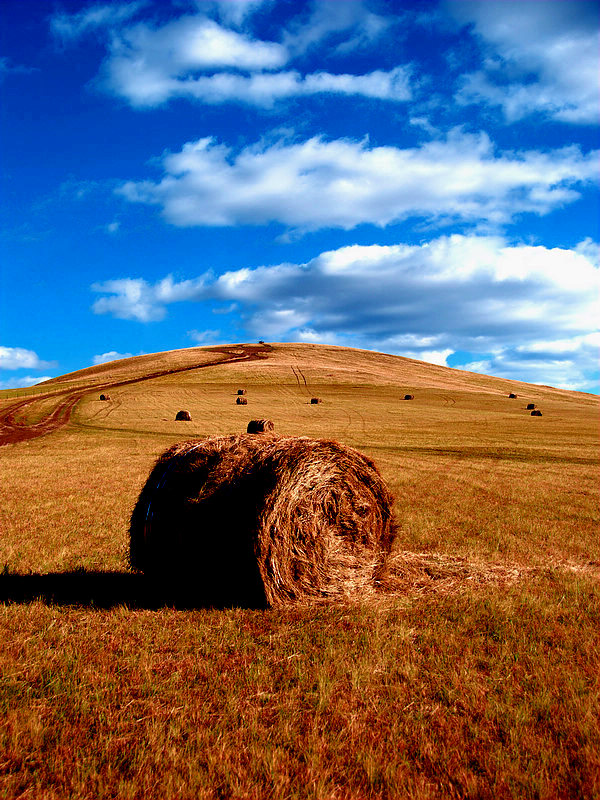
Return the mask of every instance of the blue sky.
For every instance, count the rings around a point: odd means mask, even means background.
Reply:
[[[2,102],[2,236],[0,388],[22,386],[110,359],[203,344],[264,340],[330,343],[377,350],[514,379],[598,393],[599,93],[599,3],[595,0],[461,0],[412,2],[377,0],[188,0],[91,3],[74,0],[3,0],[0,63]]]

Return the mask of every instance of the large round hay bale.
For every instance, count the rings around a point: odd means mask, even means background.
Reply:
[[[310,400],[310,404],[320,404],[322,401],[322,399],[318,397],[312,397]]]
[[[175,417],[176,422],[177,421],[191,421],[192,418],[190,412],[186,410],[182,410],[178,411]]]
[[[106,401],[110,400],[110,395],[106,394],[101,394],[99,398],[101,402],[102,401]]]
[[[159,458],[141,492],[130,521],[130,564],[150,577],[152,584],[174,594],[177,602],[192,606],[211,605],[273,606],[317,598],[364,595],[373,590],[383,570],[394,533],[392,497],[372,461],[359,452],[334,441],[298,437],[285,438],[241,434],[175,444]]]
[[[255,420],[251,420],[248,424],[247,428],[247,432],[252,434],[259,433],[272,432],[274,429],[274,424],[271,420],[265,419],[259,419]]]
[[[244,395],[247,393],[246,390],[247,389],[238,389],[237,391],[237,395]]]
[[[410,394],[406,394],[404,397],[404,400],[410,400],[414,399],[414,395]]]
[[[242,397],[238,396],[236,400],[236,404],[241,405],[246,405],[247,403],[247,399],[244,397]]]
[[[542,416],[542,412],[538,409],[531,411],[531,416],[537,416],[541,417]]]
[[[536,407],[534,403],[528,403],[526,407],[527,410],[531,410],[536,408],[534,407]]]
[[[517,397],[518,396],[514,393],[509,393],[508,397],[511,399],[516,399]]]

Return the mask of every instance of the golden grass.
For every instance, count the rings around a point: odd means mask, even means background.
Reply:
[[[0,606],[0,796],[47,798],[357,798],[598,798],[598,626],[598,398],[505,381],[376,354],[307,345],[277,345],[267,359],[206,368],[110,390],[111,403],[101,403],[93,390],[78,405],[71,425],[47,436],[2,448],[3,480],[0,486],[0,566],[22,587],[21,598],[30,597],[40,573],[56,583],[56,600],[10,602]],[[251,418],[273,419],[277,435],[333,437],[373,458],[395,496],[395,512],[400,525],[387,586],[374,601],[283,611],[150,609],[116,584],[127,579],[127,530],[131,509],[157,455],[182,438],[242,433]],[[91,570],[111,608],[94,608],[92,591],[61,594],[62,573],[80,568]],[[160,356],[162,368],[199,352]],[[174,414],[187,407],[193,418],[183,431]],[[247,387],[248,407],[234,406],[238,386]],[[534,401],[545,416],[532,419],[524,406]],[[323,397],[322,405],[309,405],[310,396]]]

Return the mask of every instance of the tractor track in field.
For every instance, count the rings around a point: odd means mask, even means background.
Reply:
[[[0,410],[0,447],[21,442],[49,434],[67,425],[78,402],[89,393],[113,389],[175,374],[213,366],[217,366],[261,359],[274,349],[268,344],[221,346],[208,348],[208,352],[215,352],[225,356],[223,360],[158,371],[130,379],[109,381],[81,386],[73,389],[65,389],[54,392],[50,391],[6,406]],[[49,399],[59,399],[57,406],[49,413],[37,422],[29,424],[19,419],[25,410],[32,409],[35,405]]]

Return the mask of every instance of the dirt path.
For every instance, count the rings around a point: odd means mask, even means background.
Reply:
[[[248,345],[216,346],[208,350],[212,352],[217,352],[225,357],[220,361],[197,364],[190,366],[154,372],[140,377],[126,380],[92,384],[74,389],[66,389],[55,392],[50,392],[9,405],[0,410],[0,446],[12,444],[45,435],[62,427],[68,423],[75,406],[85,395],[92,391],[97,392],[133,384],[169,375],[208,367],[254,360],[265,357],[273,348],[267,344]],[[54,410],[38,422],[32,425],[18,420],[25,408],[30,408],[49,398],[62,398]]]

